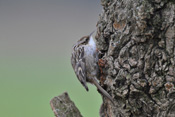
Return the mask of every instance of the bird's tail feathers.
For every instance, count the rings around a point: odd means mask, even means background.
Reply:
[[[96,79],[94,79],[94,84],[102,94],[103,95],[107,98],[114,104],[113,98],[100,86]]]

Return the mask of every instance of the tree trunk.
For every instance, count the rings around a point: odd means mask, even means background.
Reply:
[[[100,0],[103,7],[103,11],[97,24],[97,29],[96,38],[98,50],[101,52],[99,63],[101,74],[100,80],[101,84],[109,93],[114,99],[115,105],[112,105],[108,99],[104,98],[102,106],[100,110],[100,116],[103,117],[175,117],[175,45],[175,4],[174,0]]]
[[[114,105],[106,98],[103,99],[103,103],[100,110],[100,116],[103,117],[175,117],[175,1],[173,0],[100,0],[103,7],[103,11],[97,24],[97,28],[96,39],[98,51],[100,52],[99,66],[100,70],[100,84],[113,98],[115,104]],[[53,98],[50,103],[53,110],[56,116],[81,116],[79,111],[71,101],[64,101],[60,101],[61,97],[69,96],[67,94],[57,98]],[[65,107],[70,111],[68,111],[63,108],[69,102],[74,106],[72,107]]]
[[[51,107],[54,113],[55,117],[82,117],[82,116],[78,109],[75,105],[73,101],[71,101],[67,92],[64,92],[64,93],[51,99],[50,104]]]

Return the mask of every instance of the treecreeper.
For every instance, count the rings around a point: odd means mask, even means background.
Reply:
[[[107,98],[114,104],[114,102],[112,98],[99,84],[97,79],[99,76],[98,56],[98,51],[96,47],[96,44],[92,36],[93,32],[90,35],[82,37],[83,38],[79,39],[73,47],[72,50],[71,63],[75,73],[77,77],[80,82],[84,87],[86,90],[87,91],[89,90],[87,84],[88,83],[94,84],[97,88],[101,94]]]

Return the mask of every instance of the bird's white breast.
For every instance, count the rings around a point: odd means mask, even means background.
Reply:
[[[90,46],[94,49],[96,49],[96,45],[94,40],[92,36],[91,35],[88,45],[89,43],[89,47]]]

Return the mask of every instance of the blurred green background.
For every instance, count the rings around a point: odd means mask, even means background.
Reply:
[[[99,18],[102,8],[99,0],[0,0],[0,117],[54,117],[54,115],[49,104],[50,100],[55,96],[59,95],[66,91],[68,92],[71,98],[79,109],[84,117],[99,117],[99,110],[102,100],[95,87],[96,86],[89,85],[91,91],[86,92],[77,79],[72,69],[70,62],[70,57],[72,45],[81,37],[90,33],[96,28],[96,24]]]

